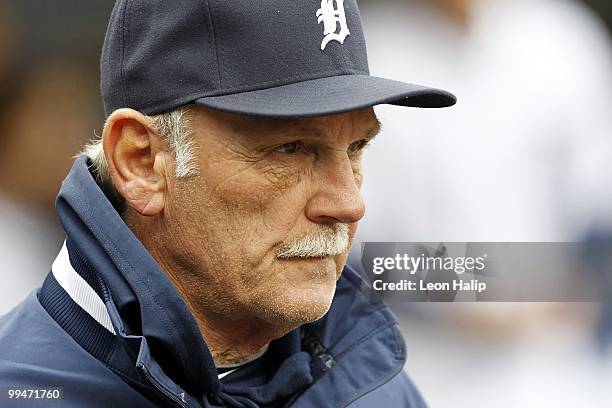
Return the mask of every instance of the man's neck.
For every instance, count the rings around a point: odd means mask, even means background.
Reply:
[[[269,345],[270,341],[281,337],[291,330],[277,327],[252,316],[239,316],[235,313],[216,313],[210,310],[202,310],[193,306],[189,296],[180,283],[176,281],[172,274],[167,274],[170,279],[187,305],[197,322],[201,333],[210,351],[217,366],[236,365],[248,360],[254,355],[258,354]],[[162,265],[162,269],[166,270],[167,266]]]
[[[280,337],[284,334],[277,329],[273,329],[253,318],[237,319],[228,320],[223,316],[202,318],[198,316],[199,312],[194,312],[202,334],[207,344],[217,366],[237,365],[250,361],[252,357],[262,353],[268,346],[271,340]]]

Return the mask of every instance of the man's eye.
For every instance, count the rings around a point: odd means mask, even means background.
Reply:
[[[298,142],[290,142],[292,143],[287,143],[276,147],[275,151],[280,153],[287,154],[294,154],[298,151],[299,147],[299,146]]]
[[[348,152],[349,154],[353,154],[358,153],[362,150],[369,144],[369,140],[363,139],[358,141],[354,142],[350,145],[349,144]]]

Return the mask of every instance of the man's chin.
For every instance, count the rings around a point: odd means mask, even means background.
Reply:
[[[331,305],[335,291],[335,280],[330,284],[325,284],[321,283],[315,288],[311,287],[301,290],[294,287],[286,288],[283,294],[275,299],[269,299],[259,304],[259,314],[262,319],[274,325],[286,327],[292,329],[297,327],[317,320],[324,316],[328,311]]]

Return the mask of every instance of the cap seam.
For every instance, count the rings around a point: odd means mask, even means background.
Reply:
[[[245,92],[259,90],[259,87],[263,85],[272,85],[281,86],[296,83],[290,81],[310,80],[314,80],[327,77],[346,75],[368,75],[364,73],[353,69],[342,69],[344,70],[325,71],[299,75],[295,75],[251,84],[238,86],[233,88],[221,89],[214,92],[210,92],[205,96],[219,96],[232,93]]]
[[[365,55],[366,64],[367,70],[367,75],[371,75],[369,64],[368,62],[367,64],[368,58],[367,48],[366,43],[367,45],[366,37],[365,28],[363,24],[363,20],[361,16],[361,11],[358,3],[356,2],[355,1],[356,11],[356,18],[359,25],[362,29],[360,33],[362,37],[363,45],[363,51]]]
[[[124,106],[128,106],[125,86],[124,67],[125,60],[126,42],[126,38],[125,40],[126,33],[129,29],[127,22],[126,15],[131,2],[131,0],[127,0],[122,11],[122,19],[121,42],[121,50],[120,73],[120,77],[122,97]],[[129,38],[129,31],[128,36]]]
[[[220,63],[218,46],[217,37],[215,26],[209,0],[206,0],[206,4],[210,22],[213,38],[214,47],[217,70],[217,79],[218,84],[217,89],[221,89],[221,70]]]
[[[344,51],[344,43],[340,44],[338,44],[340,49],[340,52],[344,66],[347,69],[352,69],[352,64],[349,64]],[[352,39],[350,33],[350,28],[349,30],[348,41],[351,41]]]

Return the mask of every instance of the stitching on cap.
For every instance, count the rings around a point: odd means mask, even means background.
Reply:
[[[279,86],[288,85],[295,83],[290,81],[314,80],[332,76],[349,75],[367,75],[362,72],[350,69],[344,69],[342,70],[338,70],[326,71],[311,73],[290,76],[251,84],[242,85],[231,88],[224,89],[211,93],[207,93],[207,96],[219,96],[231,93],[246,92],[260,89],[258,87],[265,85],[275,85]]]
[[[217,40],[217,36],[214,23],[209,0],[206,0],[206,4],[209,17],[213,36],[215,55],[217,69],[218,83],[217,89],[221,90],[221,72]]]

